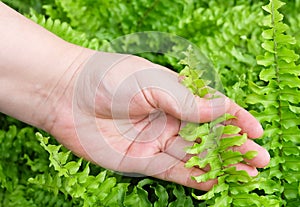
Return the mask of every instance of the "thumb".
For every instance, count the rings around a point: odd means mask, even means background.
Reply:
[[[195,122],[207,122],[213,120],[222,115],[227,111],[230,105],[230,100],[225,96],[221,94],[218,98],[209,99],[196,96],[188,89],[178,82],[178,74],[171,71],[158,68],[160,69],[144,70],[143,73],[137,74],[141,76],[136,79],[140,81],[147,84],[143,86],[143,92],[149,104],[153,106],[154,108],[159,109],[179,119],[184,121]]]

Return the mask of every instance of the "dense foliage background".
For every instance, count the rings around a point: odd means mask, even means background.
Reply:
[[[299,147],[300,141],[299,122],[299,88],[300,84],[297,52],[300,52],[300,0],[289,1],[279,10],[284,16],[283,22],[290,26],[288,30],[281,33],[295,37],[296,41],[284,41],[261,34],[271,26],[267,24],[267,13],[261,8],[269,1],[234,0],[236,1],[210,0],[137,0],[131,1],[115,0],[3,0],[9,5],[67,41],[97,50],[109,50],[109,42],[122,35],[143,31],[160,31],[178,35],[196,44],[204,55],[209,59],[220,76],[226,94],[242,106],[253,112],[259,119],[266,130],[263,140],[257,141],[267,148],[272,156],[271,164],[259,175],[266,180],[254,191],[257,195],[269,199],[271,206],[300,206],[300,186]],[[203,193],[174,184],[150,178],[134,178],[124,177],[88,163],[72,155],[52,138],[48,139],[45,133],[5,115],[0,115],[0,206],[160,206],[206,206],[213,203],[196,200],[191,193],[201,194]],[[147,58],[176,70],[180,69],[175,60],[165,55],[153,54],[142,54]],[[280,47],[295,52],[295,56],[291,59],[283,57],[286,51],[274,51],[267,47],[269,43],[261,44],[267,41],[279,43]],[[265,53],[276,54],[288,63],[277,62],[273,59],[269,60],[270,55]],[[272,73],[273,67],[278,69],[276,73]],[[260,202],[251,206],[263,206]],[[246,200],[243,206],[249,206]],[[268,58],[269,63],[262,62]],[[290,52],[285,56],[290,57]],[[282,114],[288,114],[283,118]]]

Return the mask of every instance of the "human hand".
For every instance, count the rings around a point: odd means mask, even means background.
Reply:
[[[262,130],[258,122],[247,112],[232,102],[226,97],[210,100],[201,99],[192,95],[189,91],[178,82],[176,73],[138,57],[117,54],[99,53],[83,48],[67,43],[25,18],[0,2],[1,15],[0,30],[5,31],[1,37],[0,42],[1,46],[5,52],[0,54],[0,85],[0,111],[32,125],[43,129],[55,136],[57,140],[78,155],[109,169],[130,173],[139,173],[175,182],[198,189],[208,190],[215,181],[199,184],[191,180],[189,176],[203,174],[205,169],[185,168],[184,164],[188,157],[184,154],[183,147],[193,144],[182,139],[177,135],[181,127],[185,122],[207,122],[225,113],[230,113],[237,117],[235,124],[240,127],[252,138],[261,136]],[[244,145],[235,149],[244,152],[251,150],[258,150],[258,156],[249,162],[249,165],[239,164],[237,168],[246,170],[252,175],[257,174],[256,167],[264,167],[269,161],[269,156],[266,151],[249,139]]]
[[[238,126],[252,138],[261,137],[262,129],[259,123],[246,111],[225,97],[210,100],[202,99],[191,94],[185,87],[180,84],[176,73],[138,57],[118,54],[100,53],[65,42],[6,6],[0,2],[1,17],[0,31],[5,31],[0,39],[0,44],[4,52],[0,54],[0,111],[32,125],[41,128],[50,133],[62,144],[71,150],[76,154],[104,167],[117,171],[144,174],[199,189],[208,190],[216,182],[197,183],[189,178],[204,173],[205,169],[192,168],[188,169],[183,166],[188,159],[183,150],[185,146],[189,146],[194,143],[185,141],[177,135],[184,122],[206,122],[212,120],[225,113],[230,113],[238,118],[232,123]],[[237,165],[238,169],[244,169],[253,176],[257,173],[256,167],[263,167],[270,161],[267,151],[249,139],[245,144],[235,149],[244,152],[251,150],[259,151],[257,157],[248,161],[248,165],[242,164]]]
[[[196,97],[178,82],[178,74],[136,56],[97,52],[85,63],[71,75],[72,79],[66,85],[57,104],[54,122],[47,130],[53,135],[64,145],[77,154],[103,167],[121,172],[142,174],[174,182],[201,190],[209,190],[216,181],[209,181],[205,183],[197,183],[189,178],[205,173],[206,169],[188,168],[183,167],[188,158],[183,149],[193,143],[185,141],[177,134],[185,122],[208,122],[226,113],[230,113],[238,118],[231,123],[242,128],[242,133],[247,133],[250,138],[256,138],[261,136],[263,131],[260,125],[252,115],[224,96],[211,100]],[[259,154],[253,159],[248,161],[248,164],[237,163],[237,169],[244,169],[251,175],[257,175],[257,168],[266,166],[269,161],[269,155],[267,151],[250,139],[245,144],[234,149],[244,153],[250,150],[256,150]]]

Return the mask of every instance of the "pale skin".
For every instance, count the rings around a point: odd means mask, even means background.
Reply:
[[[225,96],[213,101],[193,96],[189,91],[180,84],[175,72],[136,56],[97,52],[92,50],[68,43],[19,14],[4,4],[0,2],[0,29],[1,33],[0,44],[0,111],[29,124],[42,129],[54,136],[58,141],[77,155],[106,168],[122,172],[138,173],[181,184],[190,187],[202,190],[209,190],[216,181],[214,180],[203,183],[198,183],[190,179],[191,176],[203,174],[208,169],[190,168],[185,168],[184,164],[189,157],[182,154],[184,147],[191,144],[181,139],[177,133],[185,122],[205,122],[210,121],[225,113],[229,113],[237,117],[231,124],[239,126],[243,133],[247,133],[249,138],[245,144],[233,149],[243,152],[255,149],[259,154],[253,159],[236,165],[238,169],[246,170],[250,175],[255,176],[258,168],[263,168],[269,163],[270,157],[267,151],[252,140],[262,136],[263,130],[260,124],[252,115]],[[104,65],[117,62],[100,81],[95,77],[95,70],[100,74],[107,70]],[[117,88],[118,85],[131,75],[138,84]],[[142,76],[146,71],[155,74],[162,75],[150,82]],[[105,143],[105,146],[97,145],[89,146],[88,137],[99,137],[99,143]],[[89,70],[88,65],[94,57],[96,66],[94,70]],[[127,101],[122,99],[122,93],[126,97],[131,97],[129,105],[119,104]],[[159,130],[155,139],[148,130]],[[159,168],[168,163],[173,163],[163,171]],[[135,133],[131,134],[125,134],[134,127]],[[96,127],[89,129],[91,119]],[[113,99],[117,100],[117,108],[114,108]],[[120,96],[114,97],[115,91],[120,92]],[[83,132],[87,137],[82,136],[79,132]],[[144,88],[140,85],[152,86]],[[163,88],[171,84],[171,88]],[[130,163],[132,156],[135,161]],[[159,77],[166,77],[162,81]]]

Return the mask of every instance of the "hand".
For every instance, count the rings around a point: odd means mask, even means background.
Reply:
[[[138,173],[178,183],[187,186],[203,190],[209,190],[216,181],[209,181],[205,183],[197,183],[189,177],[206,173],[204,169],[193,168],[188,169],[183,166],[189,157],[184,152],[184,148],[193,144],[182,139],[178,134],[184,122],[205,122],[210,121],[225,113],[230,113],[238,118],[231,124],[239,126],[251,138],[256,138],[261,136],[263,132],[262,128],[252,115],[224,96],[212,100],[208,100],[194,96],[183,86],[178,81],[178,75],[170,70],[135,56],[97,52],[77,69],[68,74],[72,78],[65,85],[59,98],[55,97],[57,101],[54,113],[55,120],[47,130],[53,135],[64,145],[75,153],[101,166],[117,171],[129,173]],[[249,161],[248,165],[240,163],[236,168],[245,170],[251,175],[257,175],[257,169],[266,166],[269,161],[269,155],[267,151],[249,138],[243,146],[234,148],[244,153],[250,150],[258,150],[258,156]]]
[[[233,124],[238,126],[252,138],[260,137],[262,133],[262,127],[251,115],[224,96],[218,99],[208,100],[195,97],[184,87],[178,83],[177,74],[167,69],[140,58],[133,56],[105,53],[98,53],[66,42],[32,22],[0,2],[0,31],[4,31],[0,39],[0,45],[4,52],[0,53],[0,111],[32,125],[41,128],[55,136],[57,140],[78,155],[109,169],[130,173],[138,173],[148,175],[204,190],[211,188],[215,181],[198,184],[189,177],[203,173],[205,169],[192,168],[188,169],[183,166],[188,157],[184,153],[184,147],[193,144],[182,139],[177,135],[184,122],[207,122],[227,112],[238,117]],[[258,156],[249,162],[249,165],[239,164],[237,168],[247,170],[249,174],[253,175],[257,173],[256,167],[263,167],[270,161],[267,151],[249,139],[244,145],[235,149],[244,152],[251,150],[258,150]]]

